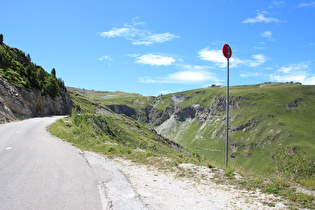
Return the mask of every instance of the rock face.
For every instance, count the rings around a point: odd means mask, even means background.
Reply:
[[[110,109],[116,113],[119,114],[124,114],[130,117],[135,118],[137,114],[135,110],[125,105],[107,105],[106,107]]]
[[[182,122],[186,121],[188,119],[192,119],[196,118],[202,122],[203,122],[212,118],[215,116],[220,116],[225,113],[226,107],[226,99],[224,96],[216,95],[212,103],[208,107],[204,107],[197,103],[196,103],[191,106],[183,107],[177,105],[181,103],[186,99],[190,99],[183,94],[174,94],[171,98],[172,103],[163,110],[158,109],[153,106],[149,106],[144,108],[134,109],[125,105],[107,105],[107,107],[116,113],[120,114],[124,114],[132,118],[151,124],[151,126],[158,126],[162,124],[173,116],[177,121]],[[239,109],[240,107],[239,100],[247,100],[243,98],[239,98],[231,97],[230,102],[230,109]]]
[[[67,92],[62,92],[60,96],[58,96],[54,99],[47,95],[43,96],[39,90],[35,89],[26,89],[14,86],[11,84],[4,78],[0,75],[0,123],[3,123],[21,119],[25,119],[33,117],[40,117],[52,115],[66,115],[71,114],[72,106],[72,102],[70,96]]]

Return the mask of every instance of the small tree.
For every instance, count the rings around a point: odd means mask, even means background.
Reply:
[[[30,54],[27,54],[27,59],[28,57],[29,62],[31,62],[31,59]]]
[[[39,68],[40,69],[37,69],[36,75],[36,79],[40,88],[41,88],[43,87],[45,78],[43,77],[45,77],[44,72],[43,70]]]
[[[25,71],[26,77],[30,78],[32,74],[32,70],[30,66],[28,66],[30,65],[26,66]]]
[[[55,78],[56,76],[56,71],[54,67],[51,71],[51,73]]]
[[[3,44],[3,34],[0,34],[0,44]]]
[[[45,88],[48,94],[53,98],[54,98],[59,95],[59,88],[58,84],[56,80],[57,79],[52,76],[49,76],[46,82]]]

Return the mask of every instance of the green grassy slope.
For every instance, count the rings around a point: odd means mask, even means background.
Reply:
[[[259,173],[270,171],[275,163],[274,156],[288,146],[288,150],[299,151],[305,160],[315,160],[315,125],[314,121],[315,117],[315,86],[310,86],[293,84],[273,83],[255,85],[230,87],[230,143],[229,147],[230,153],[230,164],[236,166]],[[109,100],[103,98],[99,103],[106,104],[123,104],[135,108],[139,108],[139,104],[134,101],[148,101],[141,103],[142,107],[149,104],[160,110],[164,110],[168,107],[174,105],[173,96],[185,95],[185,99],[175,105],[181,108],[192,107],[197,104],[206,109],[210,109],[213,115],[206,118],[197,117],[183,122],[177,120],[172,117],[161,125],[156,128],[161,134],[179,143],[185,147],[197,151],[207,159],[216,161],[220,165],[224,165],[225,131],[225,103],[226,87],[209,88],[186,91],[178,93],[165,95],[148,99],[141,96],[130,96],[127,100],[123,98],[112,98]]]
[[[280,196],[290,200],[292,207],[311,207],[314,198],[289,187],[296,182],[309,189],[315,189],[313,158],[314,144],[311,131],[306,129],[312,129],[313,109],[314,98],[309,96],[314,96],[314,86],[303,86],[280,84],[272,84],[267,86],[260,85],[239,87],[233,87],[231,98],[231,121],[232,127],[230,148],[235,157],[231,159],[231,167],[224,173],[231,181],[247,189],[254,189],[258,188],[263,192]],[[60,120],[48,129],[57,136],[71,142],[77,147],[102,153],[110,157],[121,156],[138,162],[155,165],[162,170],[174,170],[174,167],[184,162],[200,164],[210,167],[223,165],[224,155],[224,137],[225,117],[220,103],[216,103],[220,95],[224,95],[224,88],[216,88],[214,89],[202,89],[176,93],[178,95],[186,95],[186,99],[177,105],[186,108],[196,104],[199,100],[206,106],[214,108],[213,103],[219,107],[210,118],[195,117],[181,122],[172,117],[156,128],[160,129],[164,126],[163,132],[184,145],[190,148],[191,153],[181,152],[170,145],[170,141],[158,134],[152,129],[146,127],[124,115],[114,113],[101,103],[71,91],[71,96],[75,106],[81,113],[73,112],[72,117]],[[172,95],[166,95],[154,99],[154,106],[166,107],[172,104]],[[243,179],[238,181],[233,178],[233,169],[247,175]],[[267,171],[268,166],[272,166],[276,175],[269,174],[265,176],[261,171]],[[193,176],[191,171],[184,172],[180,171],[178,176]],[[294,122],[290,117],[301,118]],[[249,174],[244,171],[253,171],[255,175]],[[295,131],[290,131],[293,125]],[[311,137],[305,141],[299,140]],[[136,101],[138,96],[131,99]],[[300,123],[304,124],[296,127]],[[307,161],[311,158],[312,162]],[[274,98],[276,95],[279,99]]]
[[[54,135],[67,140],[84,149],[107,153],[112,153],[118,155],[125,155],[144,156],[164,155],[173,154],[174,157],[181,156],[182,152],[186,152],[181,146],[159,135],[153,130],[141,125],[136,121],[124,115],[120,115],[113,112],[100,104],[93,101],[88,98],[81,95],[77,95],[71,91],[70,92],[71,98],[76,108],[80,110],[80,115],[75,109],[70,118],[60,120],[55,124],[51,126],[50,130]]]
[[[139,94],[133,93],[129,93],[118,91],[113,92],[101,91],[88,90],[70,87],[67,87],[67,89],[73,92],[92,99],[97,102],[101,102],[106,101],[106,105],[119,104],[127,104],[131,107],[134,103],[134,99],[136,98],[139,100],[140,97],[141,101],[146,101],[146,97]],[[136,104],[136,106],[138,105],[140,104]]]
[[[230,130],[230,148],[231,164],[239,165],[247,169],[251,169],[261,172],[267,169],[272,161],[272,157],[281,147],[291,147],[299,150],[305,153],[306,157],[315,160],[315,125],[314,121],[315,117],[315,86],[305,86],[289,84],[268,84],[262,85],[232,87],[230,91],[232,100],[236,98],[241,98],[236,102],[240,108],[232,108],[230,112]],[[196,118],[188,122],[181,123],[176,121],[178,127],[185,124],[184,129],[178,130],[176,141],[188,148],[197,150],[203,155],[209,158],[214,159],[222,164],[224,161],[224,152],[225,114],[223,110],[220,116],[214,116],[213,119],[202,123]],[[209,89],[205,89],[203,94],[196,94],[196,91],[181,92],[191,99],[185,101],[180,105],[184,107],[191,106],[195,103],[199,103],[206,108],[216,95],[224,95],[224,89],[220,88],[215,90]],[[167,136],[174,135],[166,130],[162,134]]]

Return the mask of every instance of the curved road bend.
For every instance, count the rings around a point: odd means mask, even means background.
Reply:
[[[87,154],[65,142],[51,135],[45,128],[55,121],[59,117],[47,117],[45,118],[35,118],[18,122],[5,124],[0,125],[0,209],[119,209],[145,209],[145,206],[132,188],[125,177],[121,179],[117,180],[113,177],[115,169],[111,169],[107,170],[106,166],[96,166],[90,163]],[[121,182],[125,182],[125,188],[130,188],[128,192],[120,192],[123,193],[130,193],[126,197],[130,197],[131,202],[125,201],[121,202],[113,199],[108,191],[114,191],[119,194],[121,189],[108,189],[109,186],[115,186],[115,183],[110,183],[113,179],[120,184],[116,185],[121,187]]]

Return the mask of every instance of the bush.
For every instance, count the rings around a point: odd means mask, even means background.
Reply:
[[[16,72],[10,69],[8,69],[4,74],[5,78],[13,84],[20,87],[24,86],[24,84],[23,80],[20,75]]]
[[[229,170],[228,168],[224,174],[225,176],[231,179],[232,179],[234,174],[234,170],[231,168],[229,168]]]
[[[49,76],[45,86],[45,88],[48,94],[53,98],[54,98],[59,95],[59,91],[60,92],[58,84],[55,78],[56,77],[50,76]]]

